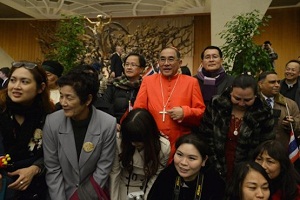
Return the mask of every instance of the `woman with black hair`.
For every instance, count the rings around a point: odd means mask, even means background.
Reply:
[[[141,108],[130,111],[124,119],[121,126],[121,131],[117,136],[117,147],[115,159],[111,174],[110,175],[110,197],[114,200],[127,200],[127,196],[134,196],[134,194],[144,194],[145,200],[151,187],[160,171],[165,167],[169,157],[170,149],[170,143],[165,137],[160,134],[154,119],[147,109],[139,109]]]
[[[253,160],[261,165],[266,171],[271,180],[271,200],[300,200],[300,176],[294,167],[289,158],[287,149],[283,147],[280,141],[274,140],[270,140],[263,143],[256,148],[253,154]]]
[[[225,183],[217,172],[211,167],[207,165],[207,161],[210,154],[210,149],[201,138],[194,134],[187,134],[180,137],[176,142],[175,146],[176,150],[174,156],[173,162],[159,174],[149,193],[147,200],[219,200],[223,199],[225,187]]]
[[[274,119],[271,112],[271,108],[260,99],[257,89],[257,82],[251,75],[243,74],[236,77],[233,82],[232,87],[228,88],[220,95],[214,96],[205,111],[199,130],[201,134],[207,141],[213,153],[210,160],[224,179],[230,180],[235,164],[249,159],[252,152],[259,144],[267,140],[276,138],[274,133],[273,133]]]
[[[43,131],[44,141],[43,145],[45,166],[47,170],[46,177],[50,199],[69,199],[73,200],[84,199],[108,199],[106,192],[107,187],[107,183],[113,162],[115,149],[116,127],[116,120],[111,116],[95,108],[92,103],[96,100],[99,86],[99,81],[96,79],[94,74],[89,71],[79,70],[74,70],[59,78],[58,82],[60,93],[60,102],[62,109],[47,116]]]
[[[252,161],[246,161],[240,163],[237,165],[233,174],[233,178],[229,182],[226,189],[225,200],[253,200],[255,199],[268,200],[270,196],[270,180],[266,172],[263,167],[256,163]]]
[[[0,91],[0,155],[10,154],[11,161],[5,169],[0,169],[0,182],[2,182],[0,193],[0,199],[20,199],[24,200],[31,199],[45,199],[46,187],[44,170],[42,145],[43,141],[43,134],[42,129],[45,121],[46,115],[50,113],[54,110],[54,106],[49,97],[49,90],[47,84],[47,77],[46,73],[42,67],[35,63],[22,61],[20,62],[13,62],[7,88]]]

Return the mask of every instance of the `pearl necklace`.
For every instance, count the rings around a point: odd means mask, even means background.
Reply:
[[[241,126],[242,122],[242,118],[240,119],[236,117],[233,115],[234,121],[234,130],[233,134],[236,136],[239,134],[239,130]],[[237,126],[238,122],[240,122],[239,125],[240,126]]]

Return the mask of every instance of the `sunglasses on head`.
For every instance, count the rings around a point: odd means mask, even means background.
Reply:
[[[27,69],[33,69],[38,66],[37,65],[36,63],[28,62],[12,62],[12,67],[19,68],[19,67],[23,67]]]

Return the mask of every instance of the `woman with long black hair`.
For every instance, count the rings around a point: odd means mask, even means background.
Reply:
[[[121,125],[121,131],[117,136],[117,147],[115,159],[111,174],[110,175],[111,181],[110,190],[111,199],[118,200],[125,200],[134,192],[144,193],[146,198],[149,191],[157,176],[164,167],[165,167],[169,157],[170,149],[170,143],[165,137],[160,134],[154,119],[150,113],[145,109],[138,108],[131,111],[124,119]]]
[[[2,184],[2,195],[5,196],[4,199],[45,199],[46,189],[44,171],[42,144],[42,129],[45,121],[46,115],[50,113],[54,110],[54,106],[49,97],[49,90],[47,86],[47,75],[43,68],[38,64],[29,62],[14,62],[13,61],[7,89],[0,91],[0,155],[9,154],[11,158],[11,162],[5,170],[1,170],[2,181],[7,182],[7,187]]]

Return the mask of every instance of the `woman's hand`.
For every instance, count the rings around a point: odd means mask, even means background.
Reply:
[[[18,190],[22,190],[22,191],[27,189],[31,182],[34,176],[38,174],[40,172],[40,168],[38,166],[32,165],[32,166],[25,168],[19,169],[13,172],[9,172],[8,175],[11,176],[18,176],[17,180],[9,185],[8,184],[8,188]]]

